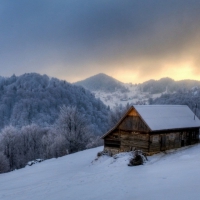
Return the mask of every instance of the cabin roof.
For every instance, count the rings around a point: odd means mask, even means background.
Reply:
[[[200,121],[195,115],[195,121],[194,118],[194,114],[190,109],[188,106],[184,105],[135,105],[134,107],[136,110],[147,124],[152,131],[164,130],[169,129],[176,129],[189,128],[200,127]]]
[[[196,115],[194,121],[194,114],[187,105],[136,105],[132,106],[113,128],[104,135],[101,137],[103,138],[105,137],[120,125],[120,124],[125,118],[128,113],[133,109],[135,109],[141,117],[142,119],[150,129],[152,131],[168,130],[173,129],[178,129],[191,128],[200,127],[200,121]]]

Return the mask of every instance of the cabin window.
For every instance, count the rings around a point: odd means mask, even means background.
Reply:
[[[120,141],[110,140],[105,140],[105,146],[107,147],[111,147],[120,148]]]
[[[153,135],[152,142],[159,142],[159,137],[160,136],[156,135],[154,137]]]

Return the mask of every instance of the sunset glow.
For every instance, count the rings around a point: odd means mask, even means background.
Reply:
[[[20,75],[25,73],[34,72],[44,74],[71,82],[78,81],[99,73],[104,73],[117,79],[123,82],[141,83],[150,79],[159,79],[163,77],[169,77],[175,80],[188,79],[193,79],[200,80],[200,1],[196,1],[178,0],[173,2],[161,0],[142,1],[116,1],[112,0],[108,2],[87,0],[85,1],[64,1],[60,2],[43,0],[42,2],[38,0],[30,2],[22,0],[14,2],[3,0],[1,4],[0,13],[0,23],[1,27],[0,38],[0,60],[1,72],[0,76],[10,76],[13,74]]]

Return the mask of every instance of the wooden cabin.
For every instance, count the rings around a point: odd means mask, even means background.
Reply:
[[[193,113],[188,106],[182,105],[135,105],[130,108],[127,112],[111,130],[101,137],[104,139],[104,149],[112,153],[113,155],[120,152],[125,152],[130,151],[134,149],[139,149],[146,153],[150,155],[163,151],[177,148],[197,143],[199,142],[199,135],[200,121]]]

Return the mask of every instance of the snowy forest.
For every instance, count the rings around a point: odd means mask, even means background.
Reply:
[[[159,93],[166,92],[166,91],[171,93],[183,91],[187,91],[195,87],[200,87],[200,81],[194,80],[184,80],[176,81],[170,78],[162,78],[159,80],[150,80],[138,85],[139,86],[141,91],[145,92],[149,92],[151,94],[155,94]]]
[[[188,105],[189,108],[195,113],[196,113],[197,117],[200,118],[200,88],[198,87],[193,87],[193,88],[189,90],[185,89],[180,90],[175,93],[169,94],[165,94],[161,95],[161,97],[154,99],[149,98],[149,104],[153,104],[162,105],[166,104],[177,105]]]
[[[45,159],[62,156],[67,154],[72,153],[99,145],[99,137],[109,129],[109,123],[110,109],[106,106],[90,92],[79,86],[76,86],[64,81],[59,80],[55,78],[51,78],[46,75],[41,75],[34,73],[22,75],[18,77],[14,75],[9,78],[0,77],[0,173],[24,167],[28,161],[40,158]]]
[[[14,74],[11,78],[6,78],[0,77],[0,130],[6,126],[11,125],[19,128],[26,125],[33,123],[43,127],[47,127],[53,124],[58,117],[60,106],[65,105],[76,106],[78,111],[85,115],[89,123],[91,123],[96,135],[102,134],[107,128],[107,118],[109,110],[101,101],[95,98],[93,94],[81,87],[73,85],[64,81],[59,80],[55,78],[50,78],[44,74],[43,76],[35,73],[31,73],[16,77]],[[105,126],[101,127],[102,122]]]

